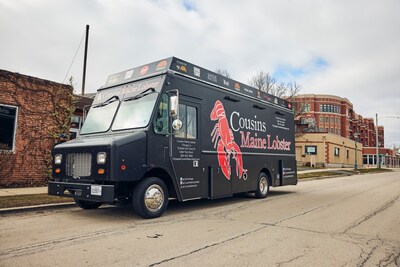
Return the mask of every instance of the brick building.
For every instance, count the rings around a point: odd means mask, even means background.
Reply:
[[[363,164],[363,145],[357,142],[357,144],[352,140],[342,137],[339,135],[328,133],[316,133],[307,133],[297,137],[295,142],[296,158],[298,164],[301,165],[332,167],[353,167],[356,165],[361,167]]]
[[[295,119],[296,131],[302,133],[325,133],[326,139],[336,135],[359,143],[358,147],[362,146],[364,155],[362,163],[369,165],[376,165],[376,149],[377,141],[380,152],[381,162],[383,166],[389,166],[391,162],[397,162],[398,156],[388,151],[384,147],[384,126],[378,126],[378,139],[376,136],[376,130],[373,118],[365,118],[359,114],[357,114],[353,108],[353,104],[347,99],[332,95],[302,94],[293,98],[292,102],[297,109],[300,110],[300,115]],[[305,158],[295,158],[300,162]],[[331,142],[330,139],[325,142]],[[326,153],[330,153],[328,150]]]
[[[383,148],[379,147],[378,146],[378,150],[380,165],[386,167],[399,168],[400,166],[400,155],[396,149]],[[368,167],[371,166],[377,166],[376,147],[364,147],[363,152],[363,164]]]
[[[51,150],[55,142],[59,141],[60,133],[68,132],[69,124],[69,117],[72,111],[72,87],[70,86],[21,74],[0,70],[0,186],[17,186],[42,184],[46,182],[49,172],[49,164],[51,160]]]
[[[335,134],[353,140],[355,139],[354,135],[358,134],[357,140],[365,146],[368,147],[376,147],[376,137],[374,119],[370,118],[364,118],[353,110],[353,104],[346,98],[342,98],[337,96],[331,95],[303,94],[293,98],[292,102],[303,112],[296,120],[300,132],[315,132]],[[384,130],[383,126],[378,126],[379,146],[384,148]]]

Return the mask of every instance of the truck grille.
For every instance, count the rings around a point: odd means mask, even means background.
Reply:
[[[91,175],[91,165],[92,155],[89,153],[70,153],[72,154],[67,154],[66,165],[66,173],[68,176],[77,177],[86,177]]]

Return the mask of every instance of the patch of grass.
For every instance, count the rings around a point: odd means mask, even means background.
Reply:
[[[330,176],[334,176],[343,175],[343,173],[339,173],[330,171],[320,171],[322,172],[318,172],[302,173],[297,175],[298,179],[315,178]]]
[[[369,168],[367,169],[359,169],[358,172],[362,174],[373,173],[378,173],[389,172],[393,172],[393,170],[389,169],[379,168],[381,169],[375,168]]]
[[[72,202],[73,200],[74,199],[64,197],[50,196],[46,194],[33,194],[29,195],[25,195],[7,196],[0,197],[0,208],[9,208],[16,207],[29,206],[45,204],[60,203]]]
[[[367,169],[358,169],[357,171],[351,170],[342,170],[322,171],[318,172],[302,173],[298,174],[298,179],[315,178],[325,177],[330,176],[341,176],[357,174],[365,174],[389,172],[393,172],[393,170],[389,169],[385,169],[381,168],[381,169],[374,168],[371,168]]]

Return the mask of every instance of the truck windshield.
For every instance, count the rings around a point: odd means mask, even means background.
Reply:
[[[112,130],[122,130],[127,129],[144,127],[148,125],[158,95],[152,87],[152,90],[143,92],[135,97],[128,98],[123,101],[119,109],[112,127]]]
[[[117,96],[113,96],[104,102],[92,107],[89,112],[84,124],[81,130],[81,134],[95,133],[100,132],[104,132],[109,129],[113,119],[115,112],[119,105],[119,99]]]

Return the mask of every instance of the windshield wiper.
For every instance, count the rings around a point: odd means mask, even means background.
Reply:
[[[118,101],[119,101],[119,97],[117,96],[112,96],[112,97],[99,104],[95,106],[92,107],[95,108],[96,108],[105,106],[113,102]]]
[[[145,96],[153,93],[156,92],[155,88],[151,88],[153,87],[149,88],[142,92],[134,96],[130,97],[124,99],[123,101],[126,101],[124,102],[135,100],[141,98]],[[146,93],[149,91],[151,91],[150,93]]]

